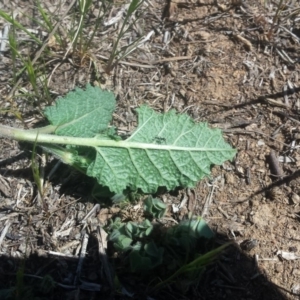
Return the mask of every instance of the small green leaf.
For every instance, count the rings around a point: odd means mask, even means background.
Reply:
[[[163,255],[164,249],[160,247],[158,248],[154,242],[150,241],[149,243],[145,243],[144,248],[139,251],[132,251],[129,256],[131,268],[133,272],[134,271],[151,270],[157,266],[162,264],[163,259]]]
[[[153,225],[151,223],[148,219],[145,219],[142,223],[138,224],[140,230],[139,237],[141,238],[147,236],[149,236],[151,233],[153,229]]]
[[[131,246],[132,250],[135,251],[140,251],[141,250],[143,245],[142,244],[141,242],[136,242],[135,244]]]
[[[157,201],[153,201],[153,207],[158,210],[165,210],[166,208],[166,204],[161,201],[160,199],[156,198],[154,199]]]
[[[110,220],[110,224],[109,224],[108,228],[112,233],[115,230],[119,230],[123,225],[124,227],[124,225],[119,217],[117,217],[113,220],[114,221]]]
[[[146,219],[141,223],[142,227],[143,225],[145,229],[146,228],[151,227],[152,229],[152,225],[151,222],[147,219]]]
[[[137,271],[150,270],[152,267],[152,263],[151,259],[140,254],[140,252],[136,251],[131,251],[131,252],[129,255],[130,265],[131,269],[133,272]]]
[[[128,222],[125,226],[124,228],[126,233],[129,237],[134,238],[134,236],[137,236],[139,232],[139,229],[137,225],[133,222]]]
[[[55,134],[76,137],[94,137],[102,131],[107,130],[108,125],[112,118],[112,114],[115,109],[115,98],[113,93],[100,90],[100,88],[87,85],[85,91],[77,87],[74,92],[70,92],[63,98],[61,98],[56,101],[55,106],[47,107],[44,112],[45,115],[52,125],[56,126]]]
[[[151,227],[147,228],[145,232],[145,236],[149,236],[153,230],[153,227],[149,228]]]
[[[160,247],[158,248],[156,244],[152,241],[148,242],[150,243],[146,243],[144,247],[145,251],[146,254],[155,258],[158,262],[159,265],[162,261],[162,257],[164,249]]]
[[[161,201],[161,200],[157,198],[153,198],[150,196],[145,200],[144,205],[144,210],[151,215],[156,218],[162,218],[166,210],[166,204]]]
[[[128,237],[124,235],[119,235],[117,240],[114,244],[115,249],[121,251],[125,251],[129,249],[130,248],[133,241]]]
[[[204,237],[205,238],[209,239],[214,237],[214,233],[213,232],[210,228],[205,221],[205,220],[200,217],[199,217],[195,219],[191,219],[183,221],[180,224],[180,226],[185,226],[190,229],[191,232],[198,238]]]
[[[119,229],[114,229],[116,230],[113,230],[111,234],[109,236],[109,240],[112,241],[117,241],[119,237],[121,234]]]
[[[177,252],[189,252],[196,248],[197,242],[200,238],[210,239],[214,237],[214,233],[203,219],[199,217],[199,218],[185,220],[180,222],[178,225],[173,227],[168,230],[165,238],[165,242],[169,247],[176,248]]]

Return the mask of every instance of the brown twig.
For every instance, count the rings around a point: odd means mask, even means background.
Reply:
[[[271,150],[269,157],[270,167],[272,174],[272,175],[276,176],[276,178],[284,176],[282,169],[279,164],[279,162],[274,150]]]

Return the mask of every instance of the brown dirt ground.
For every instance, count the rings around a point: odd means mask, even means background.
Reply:
[[[177,213],[169,212],[168,217],[178,221],[191,212],[196,215],[203,215],[220,240],[234,240],[237,245],[225,253],[218,264],[211,268],[199,286],[192,288],[187,297],[172,294],[156,295],[153,299],[300,299],[300,264],[299,204],[300,200],[300,155],[299,151],[300,129],[299,57],[300,53],[300,1],[284,1],[276,21],[276,1],[227,1],[197,0],[168,1],[151,0],[139,11],[142,17],[120,42],[124,47],[131,38],[154,31],[150,40],[119,61],[109,75],[104,70],[118,30],[118,24],[98,29],[95,39],[97,47],[91,48],[89,55],[80,61],[79,53],[71,53],[62,61],[65,52],[55,44],[49,45],[51,54],[44,56],[50,93],[49,101],[39,102],[33,97],[27,100],[26,91],[33,92],[26,76],[22,76],[11,99],[13,69],[10,50],[2,52],[0,70],[1,111],[1,123],[17,127],[32,127],[42,119],[40,109],[55,98],[78,86],[91,82],[114,92],[118,100],[114,121],[123,133],[130,132],[136,125],[135,108],[144,102],[158,111],[167,111],[172,108],[187,113],[198,121],[205,121],[224,130],[224,136],[238,151],[234,161],[213,168],[211,177],[202,181],[193,189],[159,195],[167,204],[178,203],[187,198],[186,205]],[[106,209],[91,202],[87,192],[92,186],[89,179],[70,172],[63,166],[59,166],[51,179],[47,179],[56,162],[52,161],[45,167],[44,199],[39,199],[31,170],[31,148],[2,138],[0,146],[0,223],[1,233],[0,252],[1,256],[0,279],[7,286],[12,285],[19,265],[26,254],[25,273],[36,276],[51,275],[55,281],[72,286],[84,232],[89,236],[86,259],[81,275],[83,281],[102,285],[102,297],[110,295],[100,272],[101,264],[96,253],[100,236],[96,229],[118,211],[117,207]],[[36,15],[35,1],[15,1],[0,2],[0,10],[15,12],[17,20],[26,28],[39,29],[37,24],[25,16]],[[61,287],[53,299],[97,299],[97,293]],[[17,31],[22,54],[26,56],[39,50]],[[58,0],[43,3],[55,14],[55,20],[61,16],[71,1],[65,1],[57,11]],[[58,33],[62,35],[71,24],[71,10],[58,27]],[[92,29],[99,3],[94,1],[94,10],[85,31]],[[120,0],[109,17],[116,14],[124,3]],[[256,242],[256,246],[249,250],[245,245],[248,240]],[[134,220],[134,208],[127,208],[130,218]],[[22,115],[22,122],[16,118],[16,111]],[[94,207],[94,212],[91,217],[84,219]],[[0,29],[6,22],[0,18]],[[124,295],[109,298],[125,299]],[[294,257],[286,257],[286,252]]]

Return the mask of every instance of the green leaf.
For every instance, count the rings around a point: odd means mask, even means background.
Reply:
[[[196,238],[200,238],[203,237],[209,239],[214,237],[214,233],[213,232],[210,228],[205,221],[205,220],[200,217],[193,219],[185,220],[180,223],[180,226],[184,226],[190,229],[190,230]]]
[[[149,236],[153,230],[153,226],[152,226],[148,228],[147,228],[145,232],[145,236]]]
[[[214,234],[205,221],[200,217],[194,218],[181,221],[179,224],[173,227],[169,228],[165,237],[165,243],[171,247],[176,249],[177,252],[185,252],[190,251],[196,247],[197,241],[201,238],[210,239],[214,237]]]
[[[138,235],[139,231],[139,229],[137,225],[133,222],[128,222],[124,227],[126,235],[130,237],[131,238],[132,238],[136,235]]]
[[[108,225],[108,229],[109,231],[113,231],[117,230],[116,231],[120,230],[121,227],[125,225],[122,222],[121,218],[117,217],[113,220],[111,219],[109,220],[110,224]]]
[[[125,251],[131,248],[132,239],[124,235],[119,235],[118,238],[114,244],[115,249],[121,251]]]
[[[69,92],[65,97],[57,100],[55,106],[47,107],[44,112],[45,115],[52,125],[56,126],[55,134],[76,137],[93,137],[102,131],[107,130],[108,125],[112,118],[112,114],[115,109],[115,99],[113,93],[101,90],[97,87],[92,87],[91,85],[87,85],[85,90],[77,88],[73,92]]]
[[[156,263],[158,264],[162,263],[162,260],[164,249],[160,247],[156,247],[158,246],[152,241],[149,241],[151,242],[145,244],[144,249],[146,254],[155,258],[156,259]]]
[[[157,247],[157,245],[152,241],[148,242],[150,243],[145,243],[144,248],[139,250],[141,251],[132,250],[129,256],[131,268],[132,271],[137,271],[150,270],[154,268],[159,265],[161,265],[163,261],[163,257],[164,249],[161,247]]]
[[[142,249],[143,245],[142,243],[138,241],[139,242],[137,242],[132,245],[131,246],[132,251],[140,251]]]
[[[111,93],[102,91],[98,88],[94,88],[88,85],[85,91],[78,89],[70,93],[63,99],[59,99],[56,105],[46,109],[45,114],[49,119],[52,125],[42,128],[30,130],[22,130],[0,125],[0,136],[39,143],[50,153],[54,152],[59,157],[60,149],[45,146],[49,144],[58,144],[67,145],[67,157],[62,157],[62,160],[83,171],[89,176],[96,178],[100,185],[108,187],[110,191],[119,194],[128,189],[132,191],[141,191],[145,193],[155,193],[159,187],[164,187],[168,190],[172,190],[178,187],[194,187],[197,181],[210,174],[211,166],[215,164],[220,165],[225,161],[233,158],[236,152],[222,137],[221,130],[209,128],[206,123],[196,123],[186,114],[178,114],[173,110],[163,114],[157,113],[149,107],[143,106],[137,109],[138,115],[138,127],[127,140],[118,140],[117,136],[107,128],[112,116],[115,105],[115,101]]]
[[[116,229],[115,228],[109,236],[109,240],[114,242],[118,240],[119,236],[121,235],[120,230],[120,228]]]
[[[152,215],[153,217],[158,218],[162,218],[166,210],[166,204],[161,201],[161,200],[157,198],[153,198],[150,196],[145,200],[144,205],[144,211]]]
[[[140,230],[140,232],[138,236],[141,238],[147,236],[149,236],[151,233],[153,229],[153,225],[151,223],[148,219],[145,219],[143,222],[138,224],[138,226]]]
[[[161,201],[160,199],[156,198],[154,199],[157,200],[153,203],[153,207],[158,210],[165,210],[166,208],[166,204]]]
[[[137,251],[134,250],[130,252],[129,256],[131,271],[136,272],[134,271],[139,271],[148,270],[152,268],[152,262],[150,258],[144,256],[138,251]]]
[[[95,147],[96,151],[96,159],[87,170],[87,175],[95,177],[101,185],[108,186],[112,192],[120,193],[128,187],[132,190],[140,189],[146,193],[152,193],[156,192],[158,187],[165,186],[168,190],[172,190],[179,186],[184,187],[194,187],[197,181],[210,174],[211,165],[216,164],[221,164],[225,161],[234,157],[236,151],[229,146],[224,140],[219,129],[210,129],[205,122],[197,124],[186,114],[178,114],[173,110],[165,114],[160,114],[155,112],[149,107],[143,106],[137,109],[139,116],[139,124],[137,130],[125,141],[120,141],[118,147]]]

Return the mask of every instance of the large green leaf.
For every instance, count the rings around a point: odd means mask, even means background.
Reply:
[[[196,123],[186,114],[177,114],[173,109],[165,114],[157,113],[149,107],[143,106],[137,109],[138,115],[138,127],[129,138],[123,140],[115,134],[115,130],[107,128],[115,105],[115,100],[112,94],[88,85],[85,91],[78,89],[70,93],[64,98],[58,100],[55,106],[46,109],[45,114],[52,125],[31,130],[23,130],[0,125],[0,136],[29,141],[40,144],[48,151],[54,154],[65,162],[76,167],[97,179],[100,184],[109,188],[112,192],[121,193],[128,188],[132,190],[141,190],[146,193],[152,193],[157,191],[158,187],[165,187],[169,190],[179,187],[193,187],[197,181],[210,174],[212,164],[220,165],[225,161],[233,158],[236,152],[223,138],[220,129],[210,129],[206,123]],[[71,145],[64,148],[58,145]]]
[[[229,144],[225,142],[219,129],[212,129],[208,127],[206,123],[195,123],[187,114],[178,114],[173,110],[165,114],[157,113],[149,107],[143,106],[138,109],[138,127],[134,133],[125,141],[120,141],[118,147],[95,147],[96,151],[96,160],[87,168],[87,174],[98,179],[99,183],[110,188],[110,190],[119,193],[128,187],[135,190],[140,189],[146,193],[155,193],[158,187],[163,186],[170,190],[179,186],[186,187],[193,187],[197,181],[210,173],[211,164],[221,164],[225,161],[233,158],[236,152]]]

